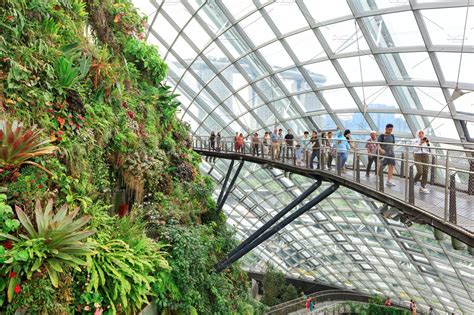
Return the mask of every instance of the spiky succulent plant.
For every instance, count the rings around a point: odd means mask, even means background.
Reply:
[[[57,149],[57,147],[49,144],[55,139],[42,139],[41,134],[42,130],[35,126],[28,128],[23,127],[22,124],[16,121],[10,122],[4,119],[0,119],[0,167],[11,170],[16,170],[24,164],[31,164],[49,173],[51,172],[37,163],[30,160],[30,159],[52,153]]]

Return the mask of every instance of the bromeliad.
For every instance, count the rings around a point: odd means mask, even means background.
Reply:
[[[49,144],[56,139],[52,138],[44,140],[40,137],[42,130],[34,126],[30,128],[24,128],[21,123],[14,121],[12,123],[4,119],[0,119],[0,167],[4,168],[11,171],[16,171],[24,164],[31,164],[41,169],[50,174],[52,173],[44,167],[30,160],[32,158],[41,156],[53,153],[58,147]]]

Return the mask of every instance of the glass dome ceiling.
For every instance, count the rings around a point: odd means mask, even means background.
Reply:
[[[434,141],[448,141],[466,145],[474,141],[474,67],[474,0],[279,0],[275,1],[241,0],[179,1],[133,0],[149,20],[148,42],[156,45],[169,66],[168,84],[174,87],[182,104],[179,117],[191,124],[192,133],[206,136],[212,131],[219,131],[225,136],[239,131],[247,133],[272,129],[274,125],[293,129],[298,135],[307,130],[329,130],[338,127],[351,129],[354,136],[367,135],[369,130],[382,130],[387,122],[394,123],[397,138],[412,138],[417,129],[425,129]],[[454,250],[448,240],[436,241],[430,227],[414,224],[409,227],[376,213],[382,204],[341,187],[336,193],[249,254],[241,262],[247,270],[261,271],[269,261],[291,276],[323,282],[332,286],[388,295],[406,300],[414,298],[424,307],[431,305],[444,312],[462,311],[467,313],[473,309],[474,275],[473,256],[466,250]],[[280,171],[263,169],[258,165],[246,163],[224,209],[230,225],[235,227],[239,238],[245,238],[286,205],[312,182],[303,177],[286,178]],[[201,169],[220,183],[227,171],[228,161],[219,159],[215,165],[202,162]],[[467,93],[458,98],[452,97],[455,89]]]
[[[474,92],[452,101],[451,97],[455,89],[474,91],[474,9],[467,9],[474,4],[474,0],[332,0],[329,5],[325,0],[233,1],[136,1],[136,3],[149,18],[150,28],[147,40],[157,45],[170,67],[168,81],[181,95],[182,108],[180,116],[190,123],[195,134],[208,134],[211,130],[222,131],[223,135],[230,135],[237,131],[258,131],[270,129],[275,123],[300,133],[310,129],[326,130],[339,126],[353,130],[351,134],[365,134],[370,130],[382,130],[387,122],[394,122],[396,135],[410,137],[420,128],[439,140],[474,140]]]

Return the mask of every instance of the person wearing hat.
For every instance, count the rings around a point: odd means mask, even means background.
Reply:
[[[366,172],[366,177],[369,177],[372,164],[375,164],[375,172],[377,169],[377,135],[376,131],[372,130],[370,133],[370,137],[367,141],[365,148],[367,149],[368,155],[368,160]]]

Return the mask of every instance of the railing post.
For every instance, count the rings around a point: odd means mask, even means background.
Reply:
[[[430,170],[430,185],[432,185],[432,187],[435,183],[436,167],[435,168],[437,159],[436,155],[432,155],[432,158]]]
[[[342,165],[340,165],[341,160],[340,151],[339,153],[336,149],[336,165],[337,175],[341,177]]]
[[[321,140],[319,151],[318,162],[318,169],[320,170],[324,170],[325,159],[324,154],[325,154],[323,144],[322,138]]]
[[[308,151],[305,147],[304,152],[304,156],[306,168],[309,168],[309,160],[308,155]]]
[[[411,165],[409,169],[409,174],[408,193],[408,200],[409,204],[414,205],[415,202],[414,197],[414,169],[413,171],[414,165]]]
[[[383,173],[384,168],[383,165],[383,161],[380,161],[379,166],[379,172],[377,178],[378,176],[378,191],[383,192],[384,192],[384,171]]]
[[[457,218],[456,197],[456,178],[455,180],[456,173],[455,173],[450,176],[449,199],[449,222],[456,224],[457,224]]]
[[[401,160],[400,173],[400,178],[404,178],[408,175],[405,172],[405,160],[406,156],[405,152],[402,152],[401,154],[401,158],[402,162]]]
[[[360,183],[360,158],[359,154],[356,154],[355,159],[355,165],[356,169],[355,167],[356,182],[359,183]]]
[[[296,148],[297,147],[293,146],[292,154],[293,164],[295,167],[296,165]]]
[[[446,154],[445,173],[445,192],[444,219],[446,221],[448,220],[449,206],[449,160],[449,150],[446,150]]]
[[[474,161],[472,158],[474,157],[471,157],[471,160],[469,160],[470,167],[469,169],[471,173],[468,176],[468,185],[467,192],[468,190],[468,195],[474,195]]]
[[[353,157],[353,163],[352,167],[353,173],[353,180],[355,180],[355,167],[356,157],[357,153],[355,149],[354,148]],[[349,150],[348,154],[350,152]]]
[[[378,189],[379,183],[379,176],[380,170],[382,166],[382,162],[380,158],[379,146],[377,144],[377,151],[376,149],[377,154],[376,158],[377,162],[376,165],[375,169],[376,167],[375,173],[376,171],[376,189]]]
[[[405,201],[408,201],[409,197],[408,199],[409,180],[409,176],[408,172],[409,168],[409,147],[405,147],[405,154],[403,171],[405,176]]]

